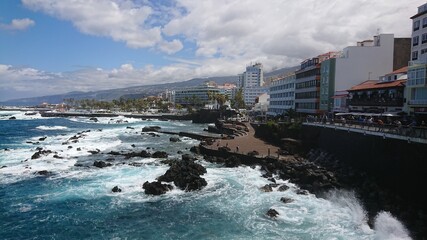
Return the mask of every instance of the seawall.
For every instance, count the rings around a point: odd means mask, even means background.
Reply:
[[[380,186],[384,187],[398,194],[407,200],[415,204],[424,208],[427,201],[427,196],[423,190],[422,184],[427,181],[427,144],[376,135],[365,134],[361,132],[354,132],[343,129],[338,129],[308,125],[303,125],[302,130],[302,139],[303,145],[306,149],[315,148],[319,148],[335,155],[339,161],[349,166],[365,172],[377,179]]]

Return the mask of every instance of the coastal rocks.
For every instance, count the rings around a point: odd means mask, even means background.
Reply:
[[[165,193],[173,189],[172,185],[168,184],[163,184],[159,181],[150,182],[146,181],[143,185],[143,187],[145,194],[158,195],[164,194]]]
[[[289,203],[293,202],[294,200],[290,198],[284,197],[283,197],[279,200],[282,202],[286,204]]]
[[[38,171],[34,173],[34,174],[42,176],[49,176],[53,174],[52,172],[45,170],[40,170],[42,171]]]
[[[272,186],[271,186],[268,184],[260,188],[261,191],[266,192],[272,192],[273,191]]]
[[[284,184],[280,186],[277,190],[282,192],[285,191],[289,189],[289,186],[288,186]]]
[[[132,152],[124,154],[126,160],[127,159],[135,157],[138,157],[147,158],[151,157],[151,155],[148,151],[144,150],[140,151],[142,152]]]
[[[259,152],[254,150],[255,151],[248,152],[247,155],[250,156],[255,156],[259,155]]]
[[[9,116],[9,120],[16,120],[16,117],[14,116],[10,117]]]
[[[8,166],[4,165],[0,167],[0,169],[6,168]]]
[[[240,166],[241,162],[239,158],[235,156],[231,156],[227,158],[226,157],[224,164],[225,167],[232,168]]]
[[[142,132],[156,132],[160,130],[162,128],[158,126],[144,126],[146,127],[142,128]]]
[[[95,122],[96,122],[100,121],[95,117],[91,117],[91,118],[88,119]]]
[[[43,155],[47,155],[52,153],[52,151],[50,150],[38,150],[37,152],[32,155],[31,159],[37,159],[41,157]]]
[[[58,159],[62,159],[64,158],[56,154],[52,157]]]
[[[197,153],[195,154],[200,154],[200,147],[198,146],[194,146],[190,148],[190,152]]]
[[[86,152],[88,152],[92,154],[97,154],[101,151],[98,149],[94,150],[90,150]]]
[[[44,136],[46,137],[42,137],[37,140],[42,141],[43,141],[48,137]]]
[[[306,190],[302,189],[299,189],[295,192],[299,195],[307,195],[310,193]]]
[[[266,214],[267,216],[274,219],[278,217],[277,216],[280,214],[274,209],[269,209]]]
[[[168,157],[168,153],[167,153],[163,151],[157,151],[153,153],[151,157],[156,158],[166,158]]]
[[[111,191],[115,193],[123,191],[117,186],[116,186],[114,187],[113,187]]]
[[[186,160],[182,159],[184,160],[174,162],[171,167],[167,170],[165,174],[159,177],[158,176],[158,181],[169,182],[174,182],[175,185],[182,190],[189,191],[199,190],[208,184],[205,179],[199,176],[206,173],[206,169],[201,165],[190,160]]]
[[[93,166],[100,168],[103,168],[108,167],[113,165],[111,163],[107,163],[103,161],[95,161],[93,164]]]
[[[170,137],[169,141],[170,139],[170,142],[181,142],[181,139],[178,137]]]

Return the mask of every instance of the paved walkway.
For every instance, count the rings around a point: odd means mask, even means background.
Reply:
[[[263,140],[259,139],[254,136],[255,132],[253,128],[250,123],[244,123],[250,131],[245,136],[235,137],[234,139],[226,140],[220,139],[222,140],[216,140],[213,144],[207,147],[215,150],[223,146],[228,146],[232,152],[235,152],[246,155],[249,152],[256,151],[259,153],[259,157],[263,157],[270,156],[278,157],[278,152],[280,148],[272,145],[263,141]],[[281,156],[280,159],[285,159],[285,157]]]

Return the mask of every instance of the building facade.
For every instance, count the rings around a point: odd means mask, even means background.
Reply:
[[[268,93],[268,88],[263,86],[264,82],[263,67],[261,63],[256,63],[246,67],[246,71],[242,74],[238,74],[238,84],[239,89],[242,89],[243,96],[245,104],[250,107],[254,105],[257,97],[264,93]]]
[[[270,97],[268,110],[267,114],[275,116],[276,115],[280,115],[285,113],[289,109],[295,109],[295,84],[296,76],[294,72],[279,78],[272,81],[269,89],[270,93]]]
[[[348,90],[349,96],[348,104],[350,112],[371,112],[375,113],[392,112],[402,112],[404,105],[404,95],[405,85],[407,81],[407,66],[385,75],[378,80],[369,80],[355,86],[354,86]]]
[[[302,62],[300,66],[300,70],[296,71],[295,92],[295,108],[298,113],[306,113],[315,114],[319,113],[319,105],[320,83],[320,66],[319,57],[308,59]]]
[[[415,115],[426,120],[427,116],[427,45],[427,4],[424,4],[420,6],[419,5],[417,14],[411,17],[413,23],[412,28],[411,61],[409,62],[408,73],[408,80],[406,86],[406,103],[405,108],[411,115]]]
[[[213,104],[213,100],[209,98],[209,94],[213,93],[214,94],[221,94],[222,92],[215,83],[211,82],[207,82],[203,84],[198,86],[184,88],[175,90],[174,104],[179,104],[185,106],[197,106],[201,107],[209,104]]]
[[[357,42],[356,46],[350,46],[343,49],[342,51],[326,60],[321,62],[320,102],[319,107],[320,111],[332,111],[333,101],[332,97],[336,91],[341,91],[346,90],[366,80],[379,79],[379,77],[408,65],[405,63],[409,61],[410,47],[410,38],[394,38],[394,34],[381,34],[377,36],[374,36],[372,40],[366,40],[361,42]]]

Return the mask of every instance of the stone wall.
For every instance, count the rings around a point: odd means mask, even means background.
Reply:
[[[424,205],[427,200],[426,194],[424,194],[422,184],[427,181],[427,145],[395,139],[386,138],[360,133],[351,132],[343,130],[304,125],[302,131],[302,139],[303,145],[306,150],[313,148],[320,148],[335,155],[340,161],[362,171],[366,172],[377,180],[380,185],[396,193],[410,201],[418,205]]]

